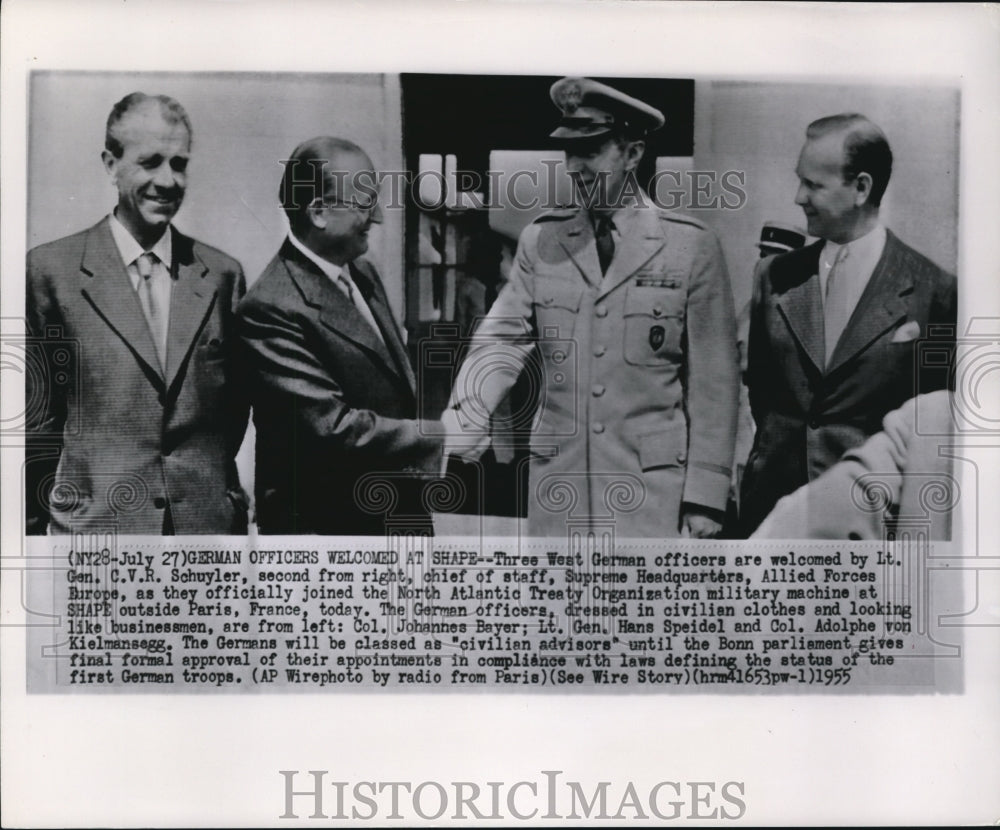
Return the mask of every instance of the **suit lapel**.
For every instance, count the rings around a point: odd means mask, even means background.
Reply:
[[[81,291],[97,312],[132,351],[145,369],[147,376],[156,377],[162,384],[162,371],[154,343],[137,294],[133,288],[106,219],[90,230],[87,237],[81,265],[82,277]]]
[[[365,298],[381,330],[387,346],[391,352],[402,375],[407,381],[412,392],[416,394],[416,382],[405,345],[402,340],[397,323],[391,312],[383,286],[377,272],[364,260],[351,264],[351,271],[359,287],[365,280],[371,289],[365,293]]]
[[[169,390],[188,355],[209,311],[212,307],[217,293],[213,282],[204,278],[209,270],[193,253],[193,240],[173,230],[173,269],[176,276],[172,287],[168,333],[166,385]]]
[[[822,374],[825,365],[824,318],[820,294],[818,273],[819,255],[824,242],[820,241],[803,249],[791,253],[774,261],[771,283],[780,293],[776,304],[789,329],[816,370]]]
[[[363,349],[394,375],[400,376],[399,370],[387,347],[342,291],[331,283],[328,277],[320,271],[318,267],[303,256],[287,240],[282,249],[281,254],[290,275],[308,304],[314,308],[320,322],[327,328]]]
[[[903,296],[913,289],[912,275],[901,263],[903,247],[892,233],[887,231],[885,248],[834,351],[828,370],[833,372],[868,346],[907,312],[907,303]]]
[[[658,218],[654,209],[637,206],[632,209],[637,212],[628,226],[627,233],[621,239],[616,247],[614,256],[600,285],[599,298],[606,295],[628,279],[658,253],[666,243],[666,238]],[[592,247],[596,253],[596,242]]]

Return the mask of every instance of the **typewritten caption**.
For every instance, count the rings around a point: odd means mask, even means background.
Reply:
[[[47,625],[29,627],[28,689],[34,692],[207,692],[353,690],[471,690],[645,692],[863,691],[877,686],[940,691],[955,660],[944,660],[927,633],[927,610],[920,606],[911,554],[892,545],[802,544],[707,546],[670,541],[619,546],[612,551],[541,541],[459,547],[419,537],[393,544],[338,545],[336,539],[310,540],[296,547],[189,547],[167,539],[131,544],[121,538],[103,546],[68,538],[41,540],[53,566],[30,571],[29,605],[53,615]]]

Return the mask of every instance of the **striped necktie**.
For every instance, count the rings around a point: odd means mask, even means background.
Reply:
[[[169,319],[169,283],[163,284],[164,277],[163,268],[155,267],[161,262],[154,253],[145,252],[135,260],[136,268],[140,278],[138,289],[141,304],[151,332],[159,361],[162,369],[166,370],[167,342]]]

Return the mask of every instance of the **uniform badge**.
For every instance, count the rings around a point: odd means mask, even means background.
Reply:
[[[655,325],[650,328],[649,335],[649,342],[652,349],[656,352],[663,345],[665,337],[665,331],[663,326]]]
[[[568,116],[572,116],[581,104],[583,96],[582,90],[579,84],[575,82],[570,82],[563,85],[557,94],[559,108]]]

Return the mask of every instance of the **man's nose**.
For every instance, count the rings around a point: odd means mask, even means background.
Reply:
[[[171,188],[176,186],[182,175],[172,169],[169,164],[165,163],[157,167],[153,179],[153,183],[158,187],[165,188]]]
[[[804,184],[800,184],[798,187],[795,198],[795,204],[802,206],[806,205],[808,202],[808,193]]]

